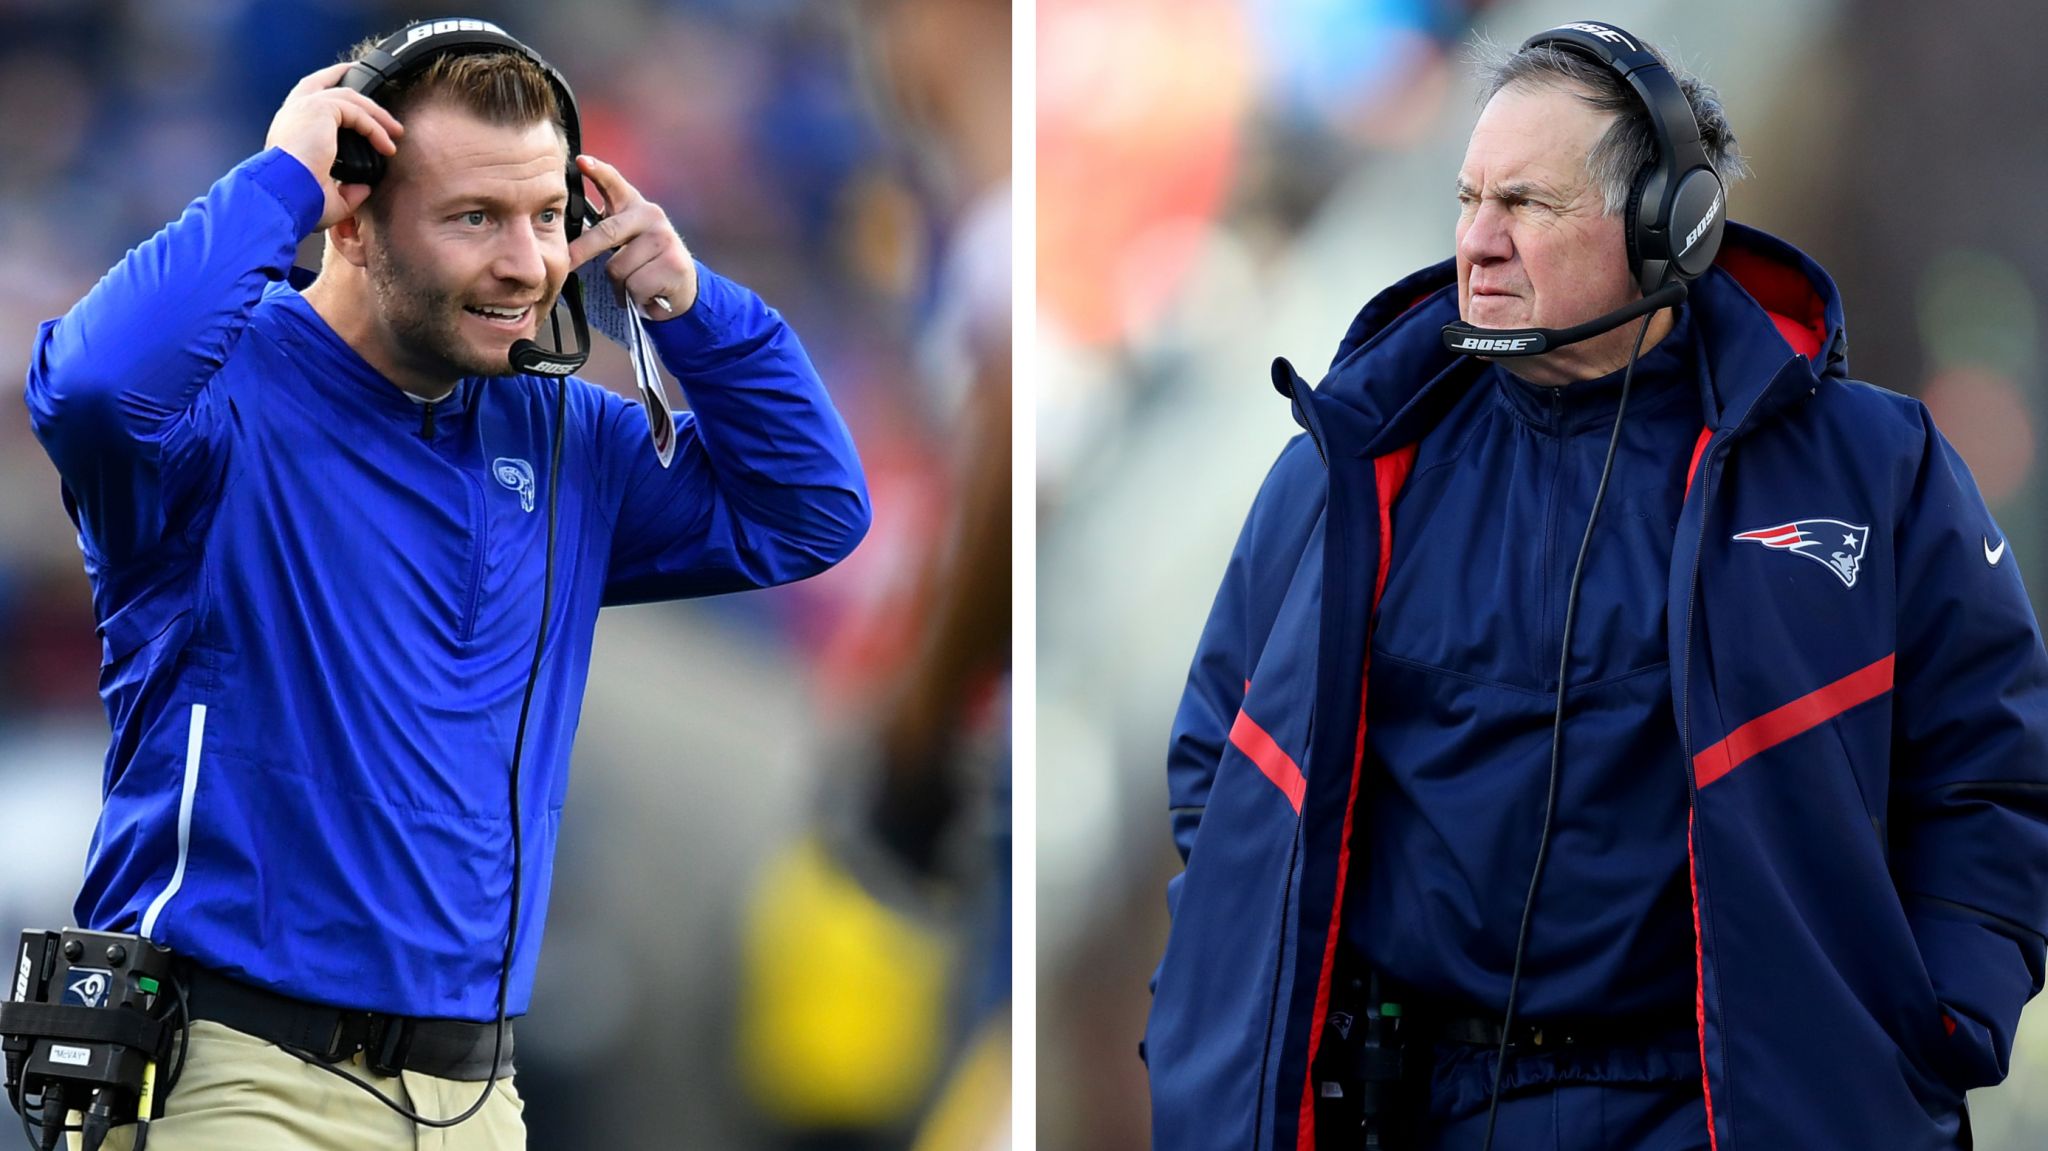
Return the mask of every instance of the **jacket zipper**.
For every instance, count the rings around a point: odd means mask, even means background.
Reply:
[[[1281,939],[1276,955],[1274,972],[1269,991],[1268,1013],[1260,1063],[1253,1130],[1253,1151],[1257,1151],[1267,1098],[1269,1070],[1276,1071],[1273,1056],[1273,1037],[1278,1015],[1278,997],[1289,967],[1288,925],[1291,921],[1295,879],[1304,833],[1304,815],[1297,812],[1285,880],[1281,913]]]
[[[1699,532],[1689,580],[1685,635],[1682,650],[1684,685],[1681,695],[1681,742],[1692,805],[1697,806],[1698,785],[1694,763],[1690,726],[1691,679],[1692,673],[1691,655],[1701,562],[1707,535],[1707,506],[1712,497],[1712,472],[1717,454],[1725,458],[1728,448],[1741,433],[1761,401],[1760,395],[1718,445],[1711,445],[1700,460],[1700,479],[1702,496]]]
[[[458,639],[465,643],[471,640],[475,633],[480,605],[485,559],[487,553],[489,520],[487,495],[480,480],[472,473],[465,471],[463,477],[469,488],[470,504],[475,525],[472,533],[473,545],[472,562],[463,615],[459,622]]]
[[[1699,892],[1699,860],[1702,854],[1697,825],[1698,787],[1690,725],[1693,665],[1691,655],[1694,638],[1700,569],[1707,535],[1707,519],[1717,447],[1708,449],[1700,460],[1701,505],[1699,531],[1688,584],[1686,621],[1681,654],[1683,680],[1680,721],[1681,751],[1688,782],[1688,865],[1699,969],[1698,973],[1699,1039],[1702,1062],[1702,1084],[1705,1100],[1711,1100],[1711,1071],[1706,1062],[1705,1035],[1707,1008],[1704,926],[1705,922]],[[1706,1108],[1710,1148],[1718,1148],[1711,1103],[1702,1101]]]
[[[1283,883],[1279,939],[1269,991],[1268,1011],[1259,1067],[1251,1151],[1259,1151],[1269,1090],[1269,1071],[1278,1072],[1274,1057],[1274,1032],[1279,1020],[1279,995],[1294,962],[1298,962],[1298,941],[1292,949],[1288,944],[1294,933],[1293,923],[1297,872],[1303,846],[1307,805],[1305,793],[1303,803],[1296,812],[1287,870]],[[1334,500],[1339,477],[1335,469],[1330,468],[1328,456],[1312,422],[1304,413],[1303,424],[1324,463],[1329,489],[1325,505]],[[1299,377],[1283,357],[1275,361],[1276,369],[1285,364],[1290,379],[1289,400],[1300,407],[1307,407],[1297,388]],[[1312,703],[1309,739],[1305,747],[1304,763],[1313,756],[1315,740]],[[1346,542],[1325,536],[1326,562],[1329,548]],[[1335,536],[1343,531],[1332,517],[1330,533]],[[1365,639],[1369,646],[1371,629],[1369,608]],[[1277,1119],[1285,1100],[1273,1100]],[[1296,960],[1290,960],[1290,951],[1296,952]],[[1376,476],[1373,494],[1377,500]],[[1308,1071],[1313,1077],[1313,1064]]]
[[[480,604],[485,555],[487,551],[488,527],[487,503],[481,482],[473,475],[463,472],[464,479],[469,489],[469,502],[474,528],[472,532],[473,546],[471,569],[461,616],[457,621],[457,639],[466,643],[474,637]],[[422,406],[421,439],[431,442],[435,434],[434,411],[438,401],[427,401]]]
[[[1690,729],[1690,713],[1692,668],[1691,659],[1700,567],[1707,533],[1707,505],[1711,497],[1711,473],[1715,463],[1716,449],[1711,449],[1702,456],[1702,497],[1699,532],[1688,585],[1688,599],[1684,640],[1682,647],[1684,686],[1681,692],[1682,706],[1680,719],[1681,747],[1688,779],[1690,803],[1696,809],[1698,790]]]
[[[1539,579],[1540,596],[1538,614],[1545,637],[1544,654],[1537,668],[1539,683],[1558,662],[1547,657],[1548,646],[1554,641],[1562,648],[1562,615],[1555,611],[1554,563],[1562,515],[1563,474],[1567,467],[1570,441],[1564,392],[1562,386],[1550,390],[1553,473],[1544,527],[1544,549],[1545,559]]]
[[[1688,584],[1686,621],[1681,656],[1683,662],[1680,725],[1681,749],[1688,782],[1689,816],[1689,868],[1692,873],[1693,903],[1699,951],[1702,1066],[1702,1086],[1711,1099],[1710,1069],[1705,1064],[1704,1032],[1706,1007],[1704,918],[1698,894],[1699,859],[1703,855],[1697,828],[1698,786],[1690,726],[1693,666],[1691,655],[1694,640],[1699,578],[1707,532],[1707,517],[1712,494],[1712,476],[1717,454],[1724,458],[1734,440],[1740,436],[1764,397],[1759,394],[1718,445],[1711,445],[1700,457],[1698,480],[1701,485],[1700,525]],[[1712,1129],[1713,1117],[1709,1103],[1709,1144],[1718,1148],[1716,1133]]]
[[[1261,1056],[1253,1130],[1253,1151],[1258,1149],[1264,1128],[1264,1115],[1270,1089],[1267,1072],[1279,1070],[1274,1058],[1274,1031],[1278,1019],[1278,999],[1283,982],[1300,959],[1300,940],[1292,924],[1298,913],[1297,878],[1305,842],[1307,803],[1305,798],[1296,814],[1287,874],[1284,880],[1280,937],[1269,995],[1267,1030]],[[1350,549],[1345,518],[1329,512],[1329,524],[1324,544],[1326,569],[1331,548],[1342,554]],[[1310,713],[1305,763],[1319,761],[1316,756],[1318,716],[1325,710],[1321,707],[1320,673]],[[1378,604],[1376,595],[1368,596],[1360,632],[1362,642],[1358,652],[1361,659],[1369,659],[1374,617]],[[1364,472],[1366,482],[1359,486],[1372,498],[1360,502],[1367,508],[1377,508],[1384,497],[1377,468],[1369,465]],[[1334,507],[1341,478],[1339,470],[1329,466],[1328,455],[1323,456],[1330,486],[1325,509]],[[1392,542],[1380,533],[1376,514],[1363,531],[1384,550]],[[1320,453],[1324,447],[1310,420],[1304,423]],[[1280,1109],[1288,1105],[1285,1097],[1273,1100],[1277,1123]],[[1365,718],[1362,698],[1356,724],[1363,724]],[[1314,1063],[1311,1059],[1304,1072],[1313,1081]],[[1333,914],[1342,908],[1341,884]],[[1317,1008],[1312,995],[1309,1010],[1313,1017]],[[1361,674],[1369,676],[1369,669],[1361,663]],[[1311,1019],[1311,1033],[1321,1024]],[[1331,931],[1339,930],[1336,920],[1332,920]],[[1358,793],[1352,792],[1351,801],[1355,804]],[[1297,1129],[1296,1144],[1300,1142],[1301,1132]]]

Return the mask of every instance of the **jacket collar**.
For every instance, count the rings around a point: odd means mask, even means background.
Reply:
[[[422,405],[373,367],[316,312],[300,291],[313,280],[310,272],[294,267],[287,285],[268,289],[286,319],[279,336],[301,358],[305,379],[316,391],[342,402],[366,406],[406,425],[419,425],[423,420]],[[467,377],[459,382],[452,393],[433,402],[435,421],[449,427],[469,408],[476,381]]]
[[[1715,266],[1693,284],[1689,298],[1706,356],[1710,386],[1702,391],[1703,424],[1720,432],[1742,424],[1752,427],[1826,380],[1846,380],[1846,340],[1840,295],[1827,273],[1795,247],[1759,230],[1729,222]],[[1332,444],[1359,445],[1359,454],[1380,455],[1419,439],[1482,372],[1483,362],[1442,348],[1441,326],[1457,318],[1454,260],[1447,260],[1407,276],[1371,300],[1355,317],[1313,399]]]
[[[1618,368],[1604,376],[1559,386],[1538,385],[1515,375],[1497,361],[1483,376],[1501,404],[1524,426],[1546,435],[1563,436],[1608,430],[1620,407],[1625,376],[1631,379],[1629,408],[1630,418],[1690,400],[1695,407],[1703,358],[1695,340],[1690,305],[1682,302],[1675,310],[1675,323],[1667,336],[1641,352],[1631,377],[1626,368]]]

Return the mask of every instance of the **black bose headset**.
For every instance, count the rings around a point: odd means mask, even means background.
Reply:
[[[1707,157],[1696,118],[1680,86],[1660,59],[1631,35],[1610,24],[1588,21],[1567,24],[1532,36],[1522,44],[1521,52],[1547,45],[1577,54],[1613,69],[1637,93],[1650,120],[1659,151],[1656,161],[1641,171],[1627,200],[1624,224],[1630,265],[1644,293],[1653,292],[1670,274],[1689,281],[1707,271],[1717,254],[1725,222],[1723,185]]]
[[[555,93],[568,147],[566,233],[573,242],[589,219],[594,219],[575,160],[581,151],[579,114],[574,94],[560,72],[537,53],[489,21],[451,18],[414,22],[382,40],[350,68],[338,84],[376,100],[380,91],[414,76],[434,60],[447,55],[510,52],[534,62],[547,77]],[[515,342],[510,352],[510,366],[523,373],[561,377],[580,371],[592,350],[578,276],[568,275],[549,318],[553,349],[526,338]],[[375,186],[386,172],[387,159],[359,132],[344,128],[339,132],[337,155],[329,174],[339,182]]]
[[[1689,281],[1709,270],[1719,249],[1725,222],[1725,190],[1707,157],[1690,103],[1667,67],[1632,35],[1610,24],[1582,20],[1528,37],[1520,52],[1546,46],[1576,54],[1613,69],[1634,89],[1648,114],[1659,151],[1635,178],[1625,209],[1624,227],[1630,268],[1646,296],[1627,307],[1571,329],[1488,330],[1461,324],[1446,326],[1443,339],[1451,350],[1466,350],[1457,341],[1485,338],[1504,343],[1534,336],[1535,347],[1486,350],[1492,356],[1533,354],[1602,333],[1639,316],[1643,321],[1627,365],[1610,440],[1569,587],[1561,640],[1549,773],[1542,829],[1519,927],[1489,1102],[1484,1151],[1491,1151],[1499,1101],[1534,902],[1547,857],[1558,790],[1571,641],[1581,579],[1615,456],[1633,372],[1654,311],[1683,301]]]
[[[1572,53],[1613,70],[1637,95],[1648,116],[1657,145],[1657,156],[1637,174],[1624,207],[1624,232],[1630,270],[1645,297],[1612,312],[1571,328],[1485,329],[1458,320],[1444,326],[1442,337],[1447,350],[1495,357],[1537,355],[1583,340],[1684,300],[1687,282],[1707,272],[1718,252],[1726,220],[1724,185],[1706,155],[1698,123],[1679,84],[1661,60],[1635,37],[1612,24],[1581,20],[1532,35],[1520,46],[1523,53],[1542,46]]]

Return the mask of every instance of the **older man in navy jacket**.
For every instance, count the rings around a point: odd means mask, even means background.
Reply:
[[[1916,402],[1848,378],[1841,303],[1826,273],[1783,242],[1733,224],[1681,303],[1534,358],[1485,361],[1446,349],[1447,323],[1512,330],[1565,328],[1625,309],[1646,290],[1629,205],[1667,140],[1624,71],[1567,42],[1498,57],[1461,170],[1456,257],[1396,284],[1363,310],[1316,389],[1275,365],[1307,434],[1285,449],[1255,502],[1197,651],[1168,764],[1175,837],[1186,859],[1147,1033],[1157,1147],[1366,1147],[1356,1104],[1368,1033],[1407,1044],[1407,1076],[1382,1089],[1413,1112],[1384,1133],[1423,1148],[1934,1151],[1967,1145],[1963,1092],[2003,1077],[2022,1005],[2040,988],[2048,906],[2048,661],[2017,568],[1962,462]],[[1732,133],[1710,88],[1674,78],[1720,184],[1741,174]],[[1617,28],[1582,23],[1577,39],[1638,46]]]

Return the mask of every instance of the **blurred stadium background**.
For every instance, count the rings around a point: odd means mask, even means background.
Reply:
[[[835,572],[795,587],[722,600],[607,611],[599,630],[533,1014],[520,1025],[520,1079],[533,1147],[863,1148],[904,1146],[989,1002],[1007,996],[1007,954],[992,968],[975,951],[992,822],[1007,815],[970,787],[945,882],[896,882],[872,859],[856,885],[844,856],[810,846],[851,842],[878,765],[883,708],[918,651],[920,609],[952,534],[973,355],[958,315],[963,307],[1001,316],[1007,365],[1007,190],[961,184],[962,163],[889,97],[944,98],[947,69],[993,77],[1002,102],[978,115],[1008,173],[1008,4],[997,0],[474,0],[435,11],[384,0],[0,0],[0,389],[18,397],[36,324],[63,313],[109,266],[261,143],[288,87],[359,40],[426,15],[491,18],[550,58],[579,94],[586,150],[610,160],[668,213],[699,256],[754,288],[793,321],[855,432],[875,500],[873,533]],[[17,399],[0,404],[0,932],[67,923],[96,811],[107,727],[95,690],[99,654],[85,581],[51,468]],[[971,775],[994,761],[1005,717],[984,699],[965,722]],[[602,340],[587,376],[630,396],[633,376],[621,351]],[[946,264],[987,267],[1000,257],[1001,301],[972,299]],[[1007,1074],[964,1103],[970,1129],[1006,1112]],[[965,233],[976,204],[1000,253]],[[21,1146],[8,1114],[0,1149]]]
[[[1164,883],[1180,867],[1168,835],[1163,764],[1166,736],[1207,607],[1259,480],[1295,427],[1266,378],[1271,357],[1286,354],[1316,379],[1356,309],[1397,276],[1450,255],[1456,210],[1450,187],[1478,108],[1461,52],[1478,30],[1507,45],[1572,18],[1609,19],[1651,39],[1719,86],[1755,174],[1732,192],[1731,215],[1790,238],[1832,271],[1846,297],[1856,376],[1924,398],[1967,458],[2039,597],[2048,588],[2041,441],[2048,383],[2041,339],[2048,231],[2035,202],[2048,154],[2036,128],[2048,118],[2048,90],[2036,80],[2048,6],[1975,0],[1934,6],[1907,0],[1637,0],[1038,0],[1038,851],[1038,1089],[1040,1146],[1065,1151],[1106,1151],[1147,1145],[1146,1081],[1136,1050],[1166,929]],[[1971,1098],[1979,1149],[2017,1151],[2048,1146],[2048,1011],[2037,1000],[2007,1085]]]

